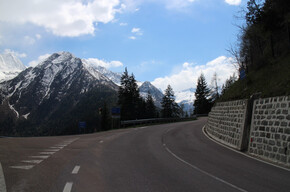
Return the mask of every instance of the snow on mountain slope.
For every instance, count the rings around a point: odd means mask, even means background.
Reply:
[[[82,59],[82,61],[87,67],[90,72],[95,73],[96,70],[98,72],[105,76],[112,81],[117,85],[120,86],[120,81],[122,74],[120,73],[116,73],[111,71],[106,68],[101,66],[91,65],[90,62],[89,63],[87,59]]]
[[[195,99],[195,90],[193,88],[189,88],[191,89],[188,89],[176,92],[175,94],[176,98],[176,102],[178,103],[185,102],[183,101],[193,103]]]
[[[184,109],[184,111],[186,111],[190,113],[191,113],[193,109],[193,105],[195,98],[195,89],[191,88],[190,89],[186,89],[186,90],[179,91],[175,93],[176,101],[180,106],[183,105]]]
[[[0,83],[0,94],[2,102],[7,99],[10,108],[17,112],[18,116],[25,115],[34,110],[37,111],[39,107],[41,107],[43,103],[49,102],[56,105],[57,103],[70,96],[74,96],[76,103],[81,96],[81,95],[91,90],[97,86],[102,85],[114,90],[117,90],[117,86],[110,80],[102,74],[83,63],[81,59],[77,58],[68,52],[61,52],[53,54],[33,68],[29,68],[25,70],[16,77],[14,79]]]
[[[148,93],[150,93],[154,101],[156,106],[159,107],[161,107],[161,102],[163,97],[163,93],[153,85],[149,82],[147,81],[143,83],[142,83],[140,87],[140,83],[137,83],[139,87],[140,94],[145,100],[148,95]]]
[[[26,68],[23,64],[17,57],[15,54],[9,52],[9,53],[0,54],[0,82],[5,81],[6,81],[15,77],[22,71],[26,69]]]

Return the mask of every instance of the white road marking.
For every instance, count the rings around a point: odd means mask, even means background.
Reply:
[[[21,162],[27,163],[31,163],[38,164],[42,162],[44,160],[22,160]]]
[[[257,161],[259,161],[266,164],[282,169],[288,171],[290,171],[290,169],[283,167],[280,166],[266,161],[256,158],[253,157],[247,154],[232,148],[227,146],[224,144],[217,141],[212,138],[206,133],[205,127],[205,125],[202,129],[203,134],[209,139],[217,144],[218,144],[230,150],[245,156],[249,158],[253,159]]]
[[[63,192],[70,192],[72,188],[73,182],[67,182],[63,190]]]
[[[247,191],[239,187],[224,180],[205,171],[201,169],[196,166],[189,163],[178,156],[169,149],[163,141],[162,139],[162,143],[164,147],[167,151],[168,152],[174,157],[178,160],[194,169],[210,177],[227,185],[233,188],[243,192],[247,192]],[[171,128],[172,129],[167,129],[164,135],[165,135],[170,131],[173,129]]]
[[[66,147],[68,145],[64,144],[59,144],[54,146],[61,147]]]
[[[44,149],[44,151],[49,151],[56,152],[60,150],[61,149]]]
[[[39,154],[44,154],[51,155],[55,153],[56,152],[39,152]]]
[[[247,192],[247,191],[241,188],[226,181],[207,172],[193,165],[182,159],[175,154],[168,148],[165,145],[165,149],[174,157],[178,160],[194,169],[210,177],[227,185],[233,188],[243,192]]]
[[[49,148],[56,149],[61,149],[65,147],[59,147],[61,146],[53,147],[55,146]]]
[[[103,140],[102,140],[100,141],[99,142],[99,143],[103,143]]]
[[[26,165],[24,166],[10,166],[10,168],[21,169],[28,170],[34,167],[34,165]]]
[[[3,169],[1,163],[0,164],[0,192],[6,192],[6,187],[4,174]]]
[[[30,156],[28,157],[34,158],[38,158],[45,159],[49,157],[50,156]]]
[[[77,174],[80,168],[80,166],[75,166],[72,172],[72,174]]]

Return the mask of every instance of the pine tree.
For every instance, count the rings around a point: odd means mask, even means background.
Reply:
[[[103,108],[102,106],[100,113],[101,111],[101,122],[102,130],[107,130],[111,129],[111,118],[110,111],[108,109],[107,104],[105,101],[103,106]]]
[[[118,98],[118,102],[121,108],[121,119],[124,120],[128,120],[140,118],[142,116],[142,112],[140,112],[140,107],[142,104],[142,100],[140,97],[138,86],[136,82],[135,78],[133,74],[131,75],[128,74],[127,68],[126,67],[125,71],[121,77],[121,86],[119,87]]]
[[[165,93],[161,103],[162,105],[162,115],[165,119],[166,118],[178,117],[180,112],[180,108],[176,102],[175,103],[175,98],[174,93],[170,85],[168,85],[167,90],[166,88]]]
[[[212,105],[210,100],[209,98],[210,94],[210,90],[207,86],[207,84],[205,78],[203,74],[202,73],[198,79],[197,86],[195,94],[196,99],[195,100],[193,106],[194,104],[194,114],[205,114],[209,113]]]
[[[146,99],[146,118],[155,118],[157,116],[157,112],[156,107],[154,103],[154,101],[151,94],[149,92]]]

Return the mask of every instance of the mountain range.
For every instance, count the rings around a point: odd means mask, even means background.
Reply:
[[[89,127],[100,123],[100,117],[95,114],[98,108],[103,107],[105,102],[110,107],[116,105],[118,87],[120,84],[121,73],[115,73],[101,66],[95,66],[91,65],[84,59],[78,58],[68,52],[59,52],[52,55],[34,67],[26,68],[16,56],[11,53],[1,55],[0,60],[0,67],[1,71],[0,82],[0,135],[48,135],[71,134],[79,132],[77,124],[80,121],[86,121]],[[139,85],[140,95],[145,99],[150,92],[157,107],[161,109],[161,103],[163,95],[161,91],[147,81]],[[176,101],[182,104],[185,110],[190,110],[193,89],[176,93]]]
[[[106,102],[114,105],[117,99],[117,94],[118,86],[105,76],[98,71],[88,65],[80,59],[67,52],[60,52],[53,54],[34,68],[31,67],[26,69],[13,79],[0,83],[0,122],[2,134],[11,134],[16,133],[22,135],[57,135],[67,133],[78,133],[71,127],[77,127],[77,121],[86,121],[89,128],[89,124],[97,123],[97,119],[93,113]]]
[[[15,77],[22,71],[26,69],[25,65],[21,62],[17,56],[12,52],[8,52],[6,53],[0,54],[0,82],[9,80]]]

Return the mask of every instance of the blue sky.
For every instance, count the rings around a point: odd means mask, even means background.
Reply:
[[[81,58],[94,58],[97,63],[106,67],[115,72],[122,72],[126,66],[129,72],[133,72],[138,81],[150,81],[159,88],[164,89],[169,83],[178,91],[195,86],[197,78],[203,71],[210,85],[212,74],[217,71],[220,85],[234,72],[232,59],[226,50],[231,44],[235,44],[239,30],[234,24],[240,25],[243,21],[234,17],[247,2],[243,0],[61,0],[45,0],[40,3],[30,0],[0,0],[0,52],[11,51],[17,53],[24,64],[28,66],[36,64],[47,55],[61,51],[68,51]]]

